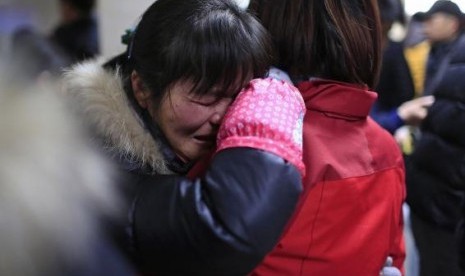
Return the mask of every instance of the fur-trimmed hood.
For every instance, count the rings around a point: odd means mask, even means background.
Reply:
[[[130,161],[142,167],[149,167],[152,173],[170,173],[160,149],[160,145],[154,139],[132,107],[123,88],[123,81],[119,70],[111,71],[103,68],[98,62],[93,61],[76,65],[65,74],[63,92],[83,119],[85,124],[100,137],[104,139],[106,148],[112,155],[116,155],[122,159]]]

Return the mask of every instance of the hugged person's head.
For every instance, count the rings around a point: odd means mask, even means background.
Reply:
[[[317,77],[358,84],[365,84],[371,87],[377,82],[380,63],[381,29],[377,0],[252,0],[249,7],[250,11],[256,15],[264,26],[269,30],[277,52],[276,66],[288,72],[293,76],[299,78]]]

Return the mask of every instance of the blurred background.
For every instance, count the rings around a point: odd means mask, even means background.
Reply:
[[[109,57],[121,52],[126,48],[120,42],[120,38],[126,29],[130,28],[136,24],[138,17],[154,0],[135,0],[131,1],[123,0],[99,0],[96,4],[96,8],[94,14],[98,23],[100,48],[101,54],[105,57]],[[49,34],[52,32],[54,27],[58,25],[60,20],[59,9],[59,0],[0,0],[0,35],[9,32],[13,29],[21,25],[32,25],[42,33]],[[434,0],[404,0],[405,9],[408,16],[413,14],[418,11],[426,11],[434,2]],[[465,0],[456,0],[455,2],[460,5],[461,9],[465,11]],[[237,0],[241,6],[246,7],[249,0]],[[394,28],[394,36],[402,36],[402,31]]]
[[[120,43],[121,37],[126,29],[133,27],[137,22],[138,18],[141,14],[154,0],[135,0],[131,1],[123,0],[97,0],[94,14],[98,23],[101,54],[105,57],[109,57],[121,52],[126,48]],[[36,29],[45,34],[50,34],[53,30],[60,22],[60,9],[59,4],[60,0],[0,0],[0,35],[11,33],[13,29],[25,26],[32,26]],[[236,0],[241,6],[246,7],[249,1],[247,0]]]

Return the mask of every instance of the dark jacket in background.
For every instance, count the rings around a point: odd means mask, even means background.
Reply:
[[[65,53],[75,62],[94,57],[99,54],[100,50],[99,45],[98,26],[95,18],[91,17],[83,18],[76,21],[58,26],[54,31],[51,38],[58,46],[62,48]]]
[[[278,156],[252,148],[233,148],[219,152],[213,159],[204,177],[191,180],[183,176],[182,164],[178,163],[161,136],[149,131],[128,102],[119,71],[106,68],[94,63],[85,63],[76,66],[66,77],[67,94],[74,106],[83,115],[84,120],[104,143],[104,150],[113,157],[122,170],[125,194],[129,204],[128,219],[118,233],[127,241],[125,249],[135,260],[144,275],[245,275],[255,267],[276,244],[297,202],[301,189],[301,176],[295,167]]]
[[[413,99],[414,95],[414,87],[413,82],[406,59],[403,52],[404,48],[402,43],[389,40],[385,50],[384,51],[379,83],[375,90],[378,94],[378,97],[370,113],[371,117],[385,129],[392,133],[404,124],[402,120],[397,114],[397,108],[404,102]]]
[[[454,231],[461,217],[461,203],[464,198],[465,182],[465,58],[465,44],[463,39],[457,42],[457,50],[453,55],[441,81],[434,91],[435,103],[430,107],[429,112],[421,127],[422,135],[418,141],[414,152],[407,161],[407,184],[408,188],[407,197],[411,209],[415,214],[426,222],[444,229]],[[427,71],[431,72],[431,68],[437,68],[439,64],[433,65],[430,60],[427,66],[432,67]],[[431,79],[432,75],[426,77]]]

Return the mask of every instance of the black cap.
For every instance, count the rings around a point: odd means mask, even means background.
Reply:
[[[425,19],[426,19],[432,16],[433,14],[441,12],[444,13],[457,17],[460,21],[464,19],[464,15],[461,11],[457,4],[451,1],[445,0],[440,0],[435,2],[431,8],[425,13]]]
[[[416,13],[412,15],[411,19],[412,21],[421,22],[425,21],[426,17],[426,13],[424,12],[416,12]]]

